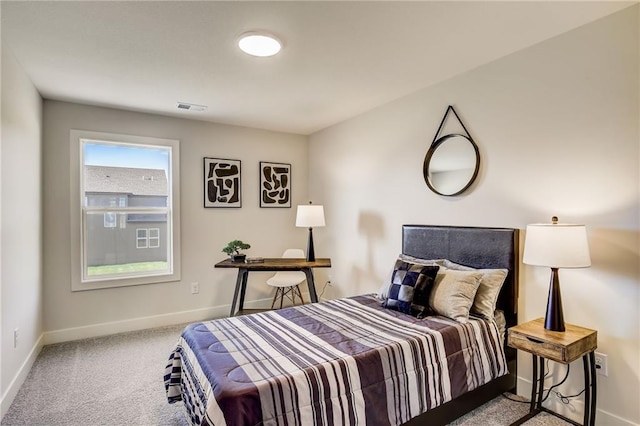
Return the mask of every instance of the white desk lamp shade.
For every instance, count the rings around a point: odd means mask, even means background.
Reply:
[[[561,224],[533,224],[527,225],[523,259],[523,263],[531,265],[544,266],[555,268],[583,268],[591,265],[585,225]]]
[[[318,227],[324,227],[325,223],[324,210],[322,205],[314,205],[311,204],[307,205],[299,205],[297,208],[296,227],[305,227],[309,228]]]

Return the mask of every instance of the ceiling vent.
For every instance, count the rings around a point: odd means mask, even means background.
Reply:
[[[205,111],[207,108],[207,106],[193,104],[182,102],[178,102],[177,104],[177,108],[181,110],[200,111]]]

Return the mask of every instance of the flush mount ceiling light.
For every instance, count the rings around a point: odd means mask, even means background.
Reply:
[[[281,50],[282,44],[279,39],[269,33],[254,31],[242,34],[239,39],[238,44],[239,48],[244,52],[250,55],[260,57],[267,57],[275,55]]]

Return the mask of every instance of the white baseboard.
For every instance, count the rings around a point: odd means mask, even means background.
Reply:
[[[216,307],[204,308],[193,310],[143,317],[111,322],[95,324],[58,330],[48,331],[44,333],[44,343],[45,345],[108,335],[141,330],[178,324],[199,321],[227,316],[229,312],[230,306],[218,306]]]
[[[543,405],[549,409],[570,419],[582,424],[584,412],[584,402],[581,398],[572,399],[569,404],[564,404],[555,397],[551,396]],[[596,409],[596,425],[617,426],[640,426],[638,424],[601,409]],[[526,398],[530,398],[532,382],[529,380],[518,376],[517,387],[518,394]]]
[[[27,377],[36,359],[44,345],[43,335],[41,335],[36,342],[23,363],[16,373],[11,382],[2,396],[0,403],[0,419],[2,419],[13,402],[17,394]]]
[[[57,330],[49,331],[43,333],[43,344],[45,345],[121,333],[173,325],[207,320],[217,318],[228,317],[231,304],[218,306],[198,309],[151,316],[134,318],[130,319]],[[268,298],[245,302],[245,307],[251,309],[257,309],[259,308],[268,309],[271,305],[272,298]],[[309,301],[308,294],[305,300]]]
[[[25,361],[17,373],[0,401],[0,419],[4,416],[25,380],[43,346],[46,345],[109,335],[146,329],[227,317],[230,310],[230,304],[198,309],[110,322],[44,332],[39,338]],[[267,309],[271,306],[272,298],[267,298],[245,302],[245,307],[251,309]],[[310,301],[308,293],[302,293],[306,300]]]

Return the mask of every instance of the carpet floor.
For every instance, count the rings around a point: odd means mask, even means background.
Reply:
[[[188,424],[183,413],[182,403],[167,404],[163,383],[164,367],[184,325],[180,325],[45,346],[36,360],[26,380],[2,421],[1,426],[25,425],[36,426],[123,426],[127,425],[148,426],[184,426]],[[504,426],[524,415],[528,409],[528,404],[518,403],[503,397],[498,397],[452,423],[456,426]],[[524,424],[528,426],[565,426],[569,424],[543,412]]]

